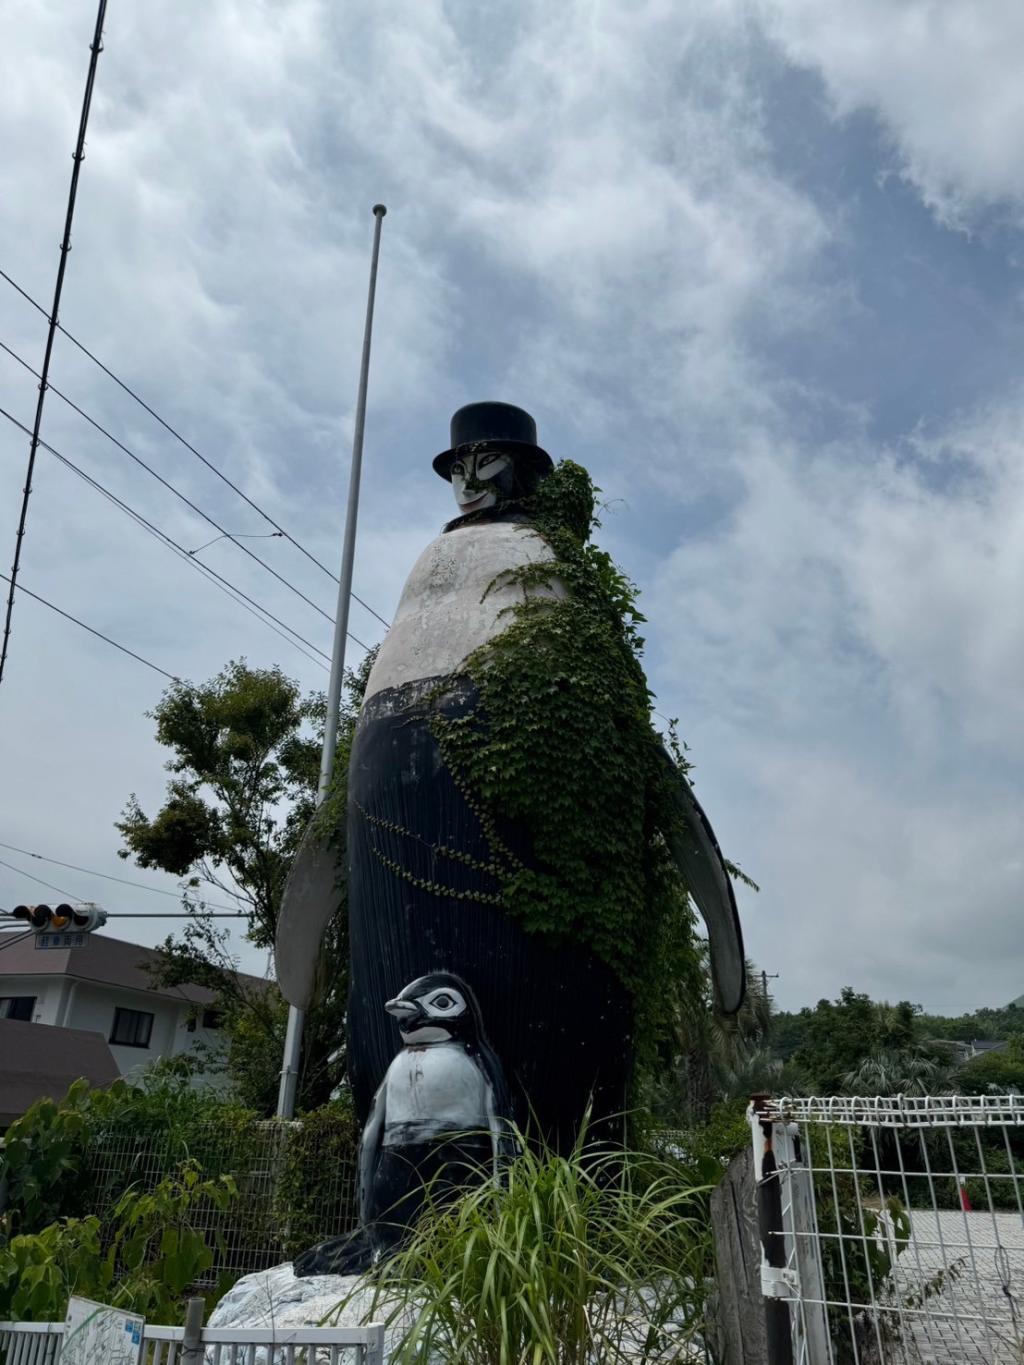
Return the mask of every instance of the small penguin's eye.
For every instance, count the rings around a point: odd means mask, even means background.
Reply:
[[[436,992],[428,997],[424,1002],[429,1012],[437,1016],[457,1017],[465,1010],[465,1002],[460,993],[452,989],[439,988]]]

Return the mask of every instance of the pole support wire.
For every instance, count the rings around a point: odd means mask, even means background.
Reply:
[[[68,197],[63,237],[41,373],[24,488],[17,530],[14,556],[9,583],[2,643],[0,647],[0,682],[2,682],[9,646],[13,609],[36,455],[38,446],[49,371],[58,318],[67,260],[71,247],[71,231],[80,170],[84,155],[85,139],[99,54],[102,49],[102,33],[107,0],[99,0],[93,40],[90,46],[90,58],[81,112]]]

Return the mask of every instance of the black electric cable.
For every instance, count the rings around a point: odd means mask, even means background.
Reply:
[[[240,605],[315,663],[327,669],[328,655],[242,590],[207,565],[197,560],[177,542],[47,442],[41,440],[39,444],[59,461],[128,515],[151,534],[195,568]],[[27,430],[10,412],[0,406],[0,415],[22,430]],[[314,658],[302,645],[307,646],[322,656],[322,660]],[[286,635],[270,622],[275,622],[290,634]],[[295,641],[288,635],[295,635]]]
[[[239,541],[139,456],[52,384],[50,390],[149,474],[188,506],[191,510],[216,529],[222,536],[238,546],[243,552],[328,620],[333,622],[333,617],[271,566]],[[6,343],[0,341],[0,347],[31,374],[36,375],[34,369]],[[348,631],[348,638],[367,651],[368,646]]]
[[[121,878],[61,861],[0,841],[0,847],[18,854],[49,863],[90,876],[109,880],[134,889],[138,889],[176,899],[180,901],[183,893],[155,887],[132,880]],[[212,908],[226,910],[232,909],[218,903],[203,902]],[[228,894],[237,894],[228,890]]]
[[[38,445],[49,370],[68,255],[71,248],[70,239],[79,174],[84,155],[85,138],[99,53],[102,49],[102,32],[107,0],[99,0],[93,41],[90,46],[90,58],[70,181],[63,238],[60,247],[60,257],[48,327],[25,481],[23,491],[7,600],[3,636],[0,646],[0,682],[2,682],[8,651],[14,602],[29,501],[32,489],[32,478]]]
[[[20,582],[16,589],[70,621],[173,682],[181,683],[182,679],[170,673],[77,618],[41,596],[24,587]],[[7,575],[0,572],[0,579],[10,584],[13,580]]]
[[[246,494],[240,488],[161,416],[124,381],[104,364],[100,359],[62,325],[58,323],[58,330],[176,439],[240,497],[282,536],[337,584],[338,577]],[[49,317],[44,307],[1,268],[0,275],[12,288],[45,317]],[[386,627],[390,629],[390,623],[353,591],[350,596]]]

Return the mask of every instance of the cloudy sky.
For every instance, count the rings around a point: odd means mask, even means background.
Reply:
[[[374,201],[386,204],[355,590],[387,617],[413,560],[449,514],[450,491],[429,469],[456,406],[485,397],[517,402],[535,413],[545,447],[586,464],[609,500],[601,537],[642,588],[649,672],[663,716],[678,716],[696,764],[695,784],[726,849],[763,887],[741,899],[749,948],[790,1008],[852,986],[950,1011],[1003,1002],[1024,990],[1022,939],[1024,700],[1024,9],[1014,0],[943,6],[932,0],[649,0],[527,0],[483,6],[466,0],[228,0],[141,6],[111,0],[78,201],[61,321],[122,379],[328,565],[338,561]],[[21,596],[0,701],[0,838],[7,845],[173,890],[174,882],[120,864],[113,825],[130,791],[153,810],[166,777],[146,713],[164,686],[160,675]],[[281,666],[311,689],[327,675],[42,450],[37,465],[22,564],[22,583],[169,672],[199,681],[234,657]],[[7,75],[0,95],[0,267],[36,299],[51,297],[94,10],[90,4],[7,0],[1,27]],[[52,381],[232,534],[271,529],[68,341],[57,340]],[[217,533],[53,395],[43,437],[188,549]],[[224,540],[200,557],[325,651],[330,622]],[[0,848],[0,858],[113,911],[157,911],[172,902]],[[0,557],[10,565],[28,438],[0,418]],[[0,339],[38,369],[45,339],[44,319],[0,279]],[[323,610],[334,606],[331,581],[285,540],[246,543]],[[2,407],[30,424],[36,380],[0,352]],[[53,893],[0,865],[0,906]],[[171,922],[128,920],[117,931],[142,943],[160,940]],[[384,628],[356,605],[351,630],[369,645]]]

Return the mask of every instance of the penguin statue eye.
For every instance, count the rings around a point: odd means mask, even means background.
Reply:
[[[436,1016],[454,1016],[463,1012],[465,1008],[465,1002],[457,991],[450,989],[442,989],[435,992],[423,1002],[430,1013]]]

